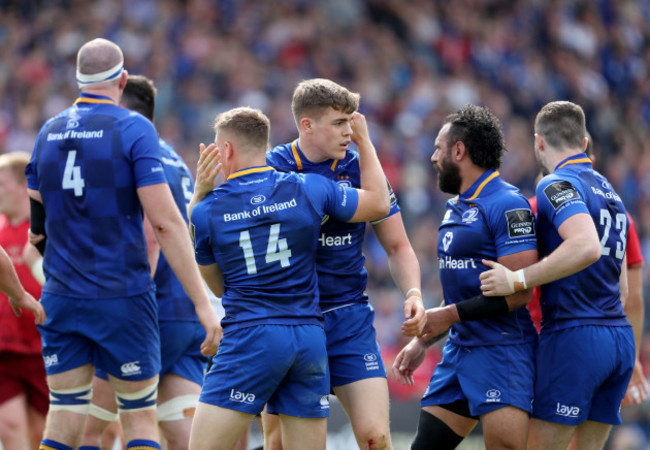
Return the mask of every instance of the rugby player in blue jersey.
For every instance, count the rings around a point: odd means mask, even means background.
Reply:
[[[206,196],[199,173],[192,205],[191,222],[195,237],[195,254],[204,278],[216,295],[221,296],[226,315],[223,320],[224,336],[210,372],[206,375],[190,438],[190,449],[231,449],[251,421],[267,405],[269,413],[280,414],[283,449],[325,449],[326,421],[329,411],[330,382],[327,358],[326,339],[320,306],[315,257],[323,218],[326,214],[341,221],[363,222],[383,217],[389,212],[389,195],[382,169],[367,134],[357,133],[353,138],[359,147],[362,190],[340,185],[319,175],[279,172],[265,164],[270,123],[260,111],[249,108],[237,108],[218,115],[215,122],[216,142],[202,152],[202,157],[216,149],[220,163],[210,174],[222,169],[226,181]],[[365,118],[359,113],[345,115],[346,127],[352,130],[366,129]]]
[[[374,312],[366,294],[367,273],[364,266],[365,260],[362,250],[366,226],[362,223],[347,223],[331,218],[322,225],[317,254],[317,266],[321,308],[324,313],[332,389],[348,414],[359,448],[377,450],[391,448],[389,421],[389,397],[385,369],[373,326]],[[278,170],[320,174],[344,186],[360,187],[359,159],[357,152],[347,148],[350,140],[369,139],[367,127],[351,129],[350,117],[358,109],[360,96],[327,79],[310,79],[300,83],[293,92],[292,111],[298,130],[298,139],[290,143],[277,146],[267,154],[267,163]],[[408,336],[418,335],[424,326],[425,318],[421,292],[420,267],[405,231],[396,197],[391,190],[391,209],[388,215],[372,223],[375,234],[386,252],[392,276],[405,299],[403,333]],[[277,437],[269,436],[277,427],[271,417],[264,415],[265,443],[271,448],[278,444]]]
[[[532,294],[528,289],[508,297],[486,298],[481,294],[479,274],[487,268],[481,261],[491,259],[515,270],[538,260],[533,216],[528,202],[518,189],[502,180],[498,171],[505,145],[500,122],[487,108],[468,105],[446,118],[435,142],[435,150],[431,159],[438,174],[438,183],[441,191],[457,195],[447,202],[445,214],[440,225],[437,249],[445,306],[427,311],[427,323],[422,337],[414,338],[398,355],[393,368],[402,384],[412,384],[413,371],[422,363],[428,345],[441,333],[451,326],[441,362],[436,367],[422,401],[417,433],[411,448],[415,450],[436,449],[454,449],[472,430],[481,419],[486,449],[525,449],[533,397],[534,359],[537,333],[527,308],[519,308],[529,302]]]
[[[32,200],[31,229],[38,231],[44,227],[47,242],[43,262],[46,277],[41,302],[49,318],[40,328],[51,403],[41,449],[70,449],[78,446],[90,403],[92,379],[95,367],[106,371],[117,398],[127,448],[160,449],[155,407],[160,366],[160,344],[154,286],[148,265],[143,228],[143,210],[150,221],[163,253],[174,256],[168,261],[190,297],[207,334],[200,348],[204,354],[215,353],[221,333],[221,327],[192,258],[192,247],[185,223],[175,204],[161,165],[158,136],[151,122],[139,114],[120,107],[118,103],[127,80],[121,48],[106,39],[95,39],[83,45],[77,54],[77,81],[82,93],[74,105],[46,122],[39,133],[27,172],[29,193]]]
[[[584,112],[580,106],[567,101],[557,101],[544,105],[535,119],[535,154],[545,176],[536,187],[538,207],[537,219],[541,261],[514,272],[494,263],[487,263],[495,268],[480,275],[484,295],[506,295],[521,288],[541,286],[542,324],[536,361],[535,399],[529,449],[565,449],[571,442],[571,449],[598,449],[603,447],[612,426],[621,423],[620,408],[634,367],[635,349],[633,330],[622,308],[627,288],[625,256],[629,223],[623,203],[608,181],[592,168],[592,162],[584,152],[588,142]]]
[[[155,239],[148,239],[149,264],[155,268],[155,281],[161,344],[161,369],[159,379],[157,417],[168,449],[173,450],[187,448],[193,413],[197,403],[207,362],[207,358],[200,353],[200,344],[205,338],[205,332],[199,322],[191,300],[172,271],[165,255],[159,255],[159,248],[155,245],[151,256],[150,242],[156,243]],[[101,435],[111,421],[117,418],[117,405],[105,374],[99,370],[93,384],[93,397],[82,443],[84,450],[98,449]],[[159,138],[161,160],[175,203],[187,223],[187,209],[193,193],[194,185],[192,175],[183,160],[165,140]],[[138,112],[153,122],[155,105],[156,89],[152,81],[143,75],[129,75],[121,100],[121,105],[131,110]],[[145,233],[152,228],[146,226]]]

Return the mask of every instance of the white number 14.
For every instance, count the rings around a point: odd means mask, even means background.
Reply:
[[[287,240],[284,238],[279,239],[280,227],[280,223],[275,223],[270,228],[268,243],[265,258],[265,262],[268,264],[276,261],[280,261],[282,267],[286,267],[290,266],[291,251],[288,247]],[[246,230],[241,232],[239,242],[244,254],[248,274],[250,275],[258,273],[249,232],[250,231]]]

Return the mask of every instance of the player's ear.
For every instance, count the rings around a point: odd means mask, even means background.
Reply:
[[[300,121],[300,131],[308,133],[312,133],[312,119],[308,117],[302,117]]]
[[[545,145],[545,141],[541,134],[535,133],[534,137],[535,139],[536,146],[539,150],[543,150]]]
[[[119,87],[120,91],[123,91],[127,83],[128,79],[128,73],[126,69],[123,69],[120,79],[119,83]]]
[[[466,153],[466,148],[463,142],[461,141],[457,141],[454,145],[452,149],[452,157],[457,160],[461,160]]]

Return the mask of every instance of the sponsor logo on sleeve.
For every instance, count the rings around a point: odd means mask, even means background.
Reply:
[[[580,195],[571,183],[567,181],[557,181],[544,188],[544,194],[556,210],[563,204],[569,201],[580,198]]]
[[[475,207],[471,207],[462,214],[462,222],[465,223],[472,223],[478,220],[479,210]]]
[[[450,245],[453,239],[453,233],[451,232],[447,232],[443,238],[442,243],[443,243],[443,247],[445,251],[448,251]]]
[[[508,234],[510,238],[514,238],[533,235],[535,234],[534,221],[534,217],[530,209],[517,209],[513,210],[505,211],[508,227]]]

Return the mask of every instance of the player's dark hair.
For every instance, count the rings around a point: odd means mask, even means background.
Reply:
[[[496,169],[500,167],[502,155],[505,150],[505,141],[500,121],[488,108],[468,104],[456,112],[447,116],[444,121],[445,124],[449,123],[448,146],[452,146],[457,142],[462,141],[470,156],[471,160],[476,166],[486,169]]]
[[[233,132],[247,144],[255,149],[261,149],[267,151],[270,131],[270,122],[268,118],[262,111],[248,107],[238,107],[217,115],[214,124],[214,129],[217,134],[221,132]]]
[[[299,124],[301,118],[305,116],[310,116],[314,118],[319,118],[328,107],[346,114],[353,114],[359,108],[360,94],[352,92],[340,85],[328,79],[317,78],[301,81],[294,91],[292,99],[292,110],[296,123]]]
[[[152,80],[142,75],[129,75],[128,80],[124,89],[121,100],[121,104],[128,109],[138,112],[153,122],[154,118],[155,102],[157,91]]]
[[[535,124],[535,133],[541,135],[551,147],[558,148],[578,148],[582,149],[584,140],[587,135],[584,111],[579,105],[568,101],[556,101],[547,104],[540,110],[536,117]]]

